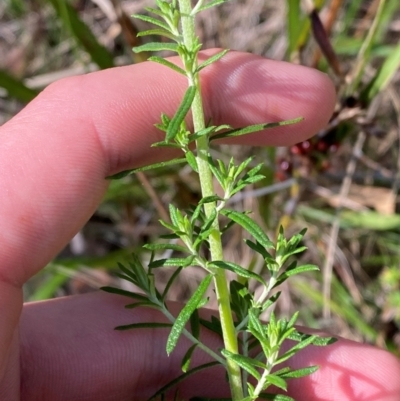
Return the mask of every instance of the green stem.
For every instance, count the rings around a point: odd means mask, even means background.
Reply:
[[[224,269],[217,269],[214,274],[214,280],[221,322],[223,336],[224,346],[227,350],[238,355],[238,343],[232,315],[228,285]],[[198,171],[203,197],[214,195],[215,193],[213,185],[212,173],[208,164],[209,145],[207,137],[200,137],[196,142]],[[193,49],[196,37],[195,32],[194,16],[190,16],[192,9],[190,0],[179,0],[179,5],[182,18],[182,32],[184,43],[188,49]],[[198,73],[188,72],[189,85],[194,85],[198,88],[192,105],[192,113],[194,128],[195,132],[205,128],[205,121],[201,95],[201,91]],[[227,369],[231,391],[232,401],[240,401],[243,397],[243,393],[240,367],[228,358],[227,363]],[[220,230],[218,221],[216,218],[213,225],[214,229],[209,238],[210,250],[212,260],[223,260],[223,253]],[[204,204],[206,216],[210,216],[213,211],[217,208],[215,203],[208,203]]]

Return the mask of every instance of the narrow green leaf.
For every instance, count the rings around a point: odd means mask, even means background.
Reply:
[[[191,332],[193,336],[197,339],[199,339],[200,333],[200,319],[198,310],[201,306],[200,305],[204,302],[200,302],[197,310],[196,308],[190,317],[190,322]]]
[[[285,380],[281,377],[277,376],[273,374],[269,374],[267,377],[267,382],[285,391],[287,391],[287,384]]]
[[[240,164],[237,168],[235,173],[233,177],[236,180],[243,171],[244,171],[254,158],[253,156],[246,159],[246,160],[241,163]],[[260,169],[263,165],[261,164],[256,168]],[[250,172],[255,169],[251,169],[246,175],[250,173]]]
[[[289,321],[287,325],[288,328],[292,328],[295,324],[298,318],[299,314],[299,313],[297,310],[292,316]]]
[[[226,49],[222,51],[209,58],[198,66],[197,71],[198,72],[205,68],[206,67],[214,63],[219,60],[225,55],[229,52],[229,49]]]
[[[116,294],[124,296],[142,301],[146,301],[148,300],[146,296],[117,288],[106,286],[105,287],[101,287],[100,290],[104,291],[109,293]]]
[[[129,263],[129,265],[132,270],[136,275],[138,282],[139,287],[146,291],[146,293],[149,289],[149,277],[142,264],[140,260],[136,254],[132,254],[131,256],[131,260]]]
[[[192,104],[197,90],[195,86],[189,86],[186,91],[182,101],[176,113],[170,122],[167,130],[166,137],[166,142],[170,141],[178,134],[181,124],[184,120]]]
[[[262,306],[261,311],[263,312],[276,302],[279,298],[281,294],[281,292],[278,292],[275,294],[265,301],[265,302]]]
[[[309,345],[313,343],[313,341],[318,337],[315,335],[311,335],[311,336],[300,342],[293,347],[283,355],[276,361],[276,364],[279,364],[285,361],[290,358],[299,351]]]
[[[337,340],[337,339],[333,337],[323,337],[317,336],[312,342],[311,344],[317,346],[325,346],[330,345],[338,341]],[[300,342],[310,337],[311,337],[311,335],[300,332],[293,332],[295,333],[291,333],[288,337],[288,339]]]
[[[261,375],[256,368],[257,367],[262,369],[266,369],[266,366],[259,361],[245,356],[233,353],[225,349],[221,350],[222,355],[229,359],[233,361],[243,369],[258,380],[261,380]]]
[[[219,134],[217,134],[210,138],[210,140],[213,140],[225,138],[241,136],[257,132],[264,130],[286,125],[294,124],[300,122],[305,118],[299,117],[294,119],[277,122],[260,124],[252,125],[247,127],[236,129]]]
[[[300,369],[294,370],[280,374],[279,375],[281,377],[286,379],[295,378],[299,378],[307,376],[315,372],[319,369],[319,366],[315,365],[313,366],[312,366]],[[276,371],[276,375],[278,375],[278,371],[277,373]]]
[[[221,322],[214,316],[212,316],[210,321],[205,320],[200,318],[200,322],[202,326],[203,326],[209,330],[217,334],[221,337],[222,337],[222,329]]]
[[[115,327],[115,330],[122,331],[133,329],[152,328],[168,328],[172,327],[172,323],[161,323],[149,322],[147,323],[136,323],[128,325],[119,326]]]
[[[144,7],[145,10],[158,16],[162,18],[166,17],[165,16],[165,14],[159,9],[151,7]],[[134,14],[133,17],[137,18],[136,14],[135,16]]]
[[[190,299],[186,304],[179,314],[172,328],[168,338],[167,342],[166,351],[169,356],[174,349],[183,330],[185,325],[194,311],[196,310],[204,295],[207,290],[212,279],[212,275],[209,274],[203,279],[194,293]]]
[[[208,157],[209,166],[213,174],[218,181],[222,188],[225,190],[225,176],[226,174],[216,167],[215,163],[210,154]]]
[[[220,211],[221,213],[241,226],[255,238],[260,244],[266,248],[273,248],[274,244],[272,243],[259,225],[255,222],[248,216],[246,214],[242,213],[232,210],[225,209]]]
[[[251,176],[245,178],[238,181],[238,185],[241,185],[242,183],[245,185],[247,185],[255,183],[266,178],[265,175],[259,174]]]
[[[165,393],[169,390],[177,385],[189,377],[203,370],[219,365],[219,363],[217,362],[211,362],[204,364],[190,370],[180,376],[176,378],[160,389],[154,394],[149,398],[149,401],[153,400],[160,396],[161,394]]]
[[[295,399],[289,396],[278,394],[261,393],[260,395],[259,393],[259,398],[276,401],[295,401]]]
[[[248,285],[242,283],[235,280],[232,280],[229,285],[230,285],[231,302],[231,307],[236,316],[240,323],[245,319],[247,319],[248,311],[251,306],[252,301],[252,297],[248,291]],[[243,331],[246,327],[242,327]]]
[[[102,69],[110,68],[114,66],[113,56],[104,46],[99,43],[96,37],[91,30],[82,20],[76,11],[69,2],[57,0],[47,0],[53,7],[64,26],[69,30],[81,47],[85,49],[93,61],[95,63]]]
[[[145,301],[141,302],[138,302],[130,304],[125,305],[125,308],[128,309],[133,309],[139,307],[149,307],[157,309],[160,309],[160,307],[154,303],[150,301]]]
[[[219,159],[217,159],[217,160],[219,167],[220,170],[223,176],[225,177],[229,174],[228,173],[227,169],[223,161]]]
[[[142,31],[137,34],[137,37],[148,36],[154,35],[164,37],[166,37],[172,40],[177,41],[178,38],[168,30],[162,29],[152,29],[148,30]]]
[[[192,225],[193,226],[198,219],[201,214],[203,210],[203,206],[202,204],[198,204],[194,210],[192,215],[190,221]]]
[[[189,139],[189,143],[190,143],[196,140],[201,137],[206,136],[208,136],[214,133],[215,132],[217,127],[215,126],[209,126],[211,127],[207,127],[199,131],[192,134]]]
[[[164,301],[167,296],[169,290],[173,283],[180,273],[182,271],[183,267],[181,266],[177,268],[171,276],[166,285],[162,294],[161,299]]]
[[[172,224],[176,227],[180,227],[180,224],[183,219],[178,210],[173,204],[170,204],[169,207],[169,211],[170,217]]]
[[[217,217],[217,213],[215,209],[213,209],[210,215],[204,223],[202,227],[201,228],[201,232],[206,231],[207,231],[210,229],[212,229],[212,226],[214,222]]]
[[[145,15],[135,14],[131,16],[132,17],[152,24],[160,27],[170,32],[170,29],[168,25],[164,22],[153,17]]]
[[[212,7],[214,7],[226,2],[230,0],[212,0],[198,9],[197,8],[196,13],[203,11]]]
[[[178,227],[174,225],[164,221],[161,218],[159,221],[161,225],[177,234],[181,234],[184,235],[185,233],[180,231]]]
[[[215,202],[223,199],[218,196],[219,195],[211,195],[203,198],[199,201],[199,205],[203,205],[203,204]]]
[[[371,102],[379,92],[386,88],[386,87],[392,79],[395,73],[399,70],[400,66],[400,42],[393,51],[389,55],[385,60],[382,65],[379,69],[374,77],[368,85],[362,92],[360,97],[362,101],[366,102],[367,104]]]
[[[245,243],[252,249],[258,253],[265,258],[271,258],[271,256],[259,242],[254,243],[253,241],[246,239],[245,238]]]
[[[188,163],[192,169],[196,172],[198,172],[198,167],[196,158],[192,151],[186,151],[185,156]]]
[[[149,265],[150,268],[158,268],[163,266],[170,267],[186,267],[190,265],[191,265],[195,258],[195,255],[191,255],[185,258],[174,258],[160,259],[152,261]]]
[[[169,61],[163,58],[156,56],[152,56],[148,58],[148,61],[150,61],[158,63],[167,67],[185,76],[186,76],[186,72],[183,69]]]
[[[274,374],[280,376],[291,371],[291,368],[289,367],[285,367],[283,368],[278,370],[274,372]]]
[[[212,261],[207,264],[208,267],[220,268],[231,271],[242,277],[248,278],[249,279],[253,279],[259,282],[264,285],[266,285],[266,284],[263,278],[257,274],[246,269],[232,262],[222,261]]]
[[[163,141],[159,141],[161,142],[156,142],[151,145],[151,147],[170,147],[178,149],[182,149],[182,146],[179,144]],[[167,129],[161,128],[163,127],[159,124],[155,124],[155,127],[163,131],[164,132],[166,132]]]
[[[190,364],[193,353],[197,346],[197,344],[193,344],[188,350],[185,354],[182,361],[181,366],[182,371],[186,373],[190,366]]]
[[[265,343],[267,340],[265,330],[259,319],[259,311],[254,308],[250,308],[252,309],[249,309],[249,316],[248,329],[253,335],[253,336],[257,338],[261,345]]]
[[[32,99],[36,97],[39,92],[35,90],[29,88],[20,80],[14,77],[4,70],[0,70],[0,87],[6,89],[8,96],[16,99],[22,102],[27,103],[31,101]]]
[[[276,283],[274,287],[276,287],[281,284],[287,279],[292,276],[302,273],[312,271],[318,271],[320,270],[318,266],[309,264],[308,265],[304,265],[293,268],[294,269],[287,270],[279,276]]]
[[[133,169],[129,170],[126,170],[111,176],[106,177],[106,179],[120,179],[132,174],[143,171],[151,170],[152,169],[165,167],[186,162],[186,158],[176,158],[171,160],[163,162],[153,164]]]
[[[118,267],[121,271],[123,273],[127,276],[133,280],[133,282],[137,282],[137,276],[134,270],[132,270],[125,266],[121,263],[118,262],[117,265]]]
[[[146,244],[142,247],[144,248],[152,251],[165,250],[174,250],[179,252],[186,253],[189,251],[186,247],[175,244],[169,243],[159,243],[157,244]]]
[[[302,25],[301,23],[304,18],[302,15],[300,4],[300,0],[287,0],[287,22],[288,44],[288,50],[289,56],[296,50],[299,37]]]
[[[265,177],[264,175],[257,175],[253,177],[249,177],[245,180],[240,180],[234,188],[230,193],[231,196],[235,194],[247,186],[251,184],[253,184],[262,180],[266,178]]]
[[[178,235],[174,234],[162,234],[164,235],[160,235],[159,238],[163,239],[170,240],[178,239],[179,237]]]
[[[126,281],[128,281],[136,285],[138,285],[138,280],[135,278],[137,277],[133,278],[132,277],[122,273],[118,272],[117,271],[116,276]]]
[[[214,227],[210,227],[209,229],[203,230],[198,234],[196,239],[193,245],[195,249],[199,249],[197,247],[202,243],[204,243],[204,241],[208,240],[209,237],[214,230],[215,230]]]
[[[174,43],[155,42],[151,42],[146,44],[135,47],[131,50],[135,53],[146,52],[169,51],[176,52],[178,51],[178,45]]]

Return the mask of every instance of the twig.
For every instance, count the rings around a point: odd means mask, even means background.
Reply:
[[[346,173],[339,193],[338,206],[336,210],[335,220],[334,221],[331,228],[327,254],[323,270],[323,315],[324,319],[329,319],[331,314],[330,307],[331,287],[332,273],[336,247],[340,225],[340,216],[344,202],[343,200],[348,196],[357,162],[366,138],[365,132],[361,130],[358,135],[357,140],[354,146],[352,154],[346,169]]]

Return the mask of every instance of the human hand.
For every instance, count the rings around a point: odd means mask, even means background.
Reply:
[[[69,241],[94,212],[108,186],[105,177],[123,170],[155,162],[172,155],[149,146],[162,138],[153,124],[159,120],[160,112],[173,113],[186,87],[185,79],[157,64],[145,63],[67,79],[50,86],[13,119],[0,128],[0,173],[3,191],[0,201],[1,231],[0,276],[0,400],[9,401],[71,401],[142,400],[179,374],[179,363],[187,347],[184,339],[169,359],[165,354],[166,332],[162,330],[114,331],[115,326],[131,322],[160,321],[157,311],[146,309],[124,310],[126,299],[101,292],[22,305],[22,284],[49,262]],[[240,139],[243,143],[261,145],[287,145],[301,141],[324,126],[330,117],[334,103],[334,90],[328,78],[317,71],[241,53],[231,53],[218,63],[205,70],[202,79],[207,118],[212,117],[215,124],[227,123],[239,126],[302,116],[306,119],[298,124],[270,130]],[[336,344],[323,348],[309,347],[297,355],[292,367],[318,364],[321,368],[311,376],[292,381],[289,392],[299,401],[392,401],[400,399],[400,363],[394,356],[376,348],[340,339]],[[204,372],[182,384],[180,394],[186,398],[196,395],[219,397],[226,395],[224,375],[217,369]],[[204,332],[204,340],[216,348],[218,339]],[[204,363],[207,357],[199,353],[194,363]]]

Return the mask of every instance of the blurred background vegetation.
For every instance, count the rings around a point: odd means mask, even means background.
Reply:
[[[345,337],[378,345],[400,355],[400,211],[398,199],[400,180],[400,6],[399,0],[310,0],[306,1],[232,0],[217,9],[208,10],[199,16],[199,34],[204,47],[223,47],[256,53],[266,57],[298,63],[327,72],[335,83],[338,93],[336,110],[328,126],[311,139],[290,148],[221,148],[221,157],[256,155],[256,161],[265,161],[264,174],[268,177],[261,184],[246,190],[241,198],[235,198],[234,207],[253,211],[271,237],[275,237],[279,226],[283,225],[288,235],[308,227],[305,244],[310,249],[300,257],[304,262],[320,265],[322,273],[297,278],[288,283],[277,307],[283,316],[300,308],[301,324],[327,330]],[[45,87],[60,78],[110,67],[144,61],[131,53],[131,47],[140,43],[135,33],[146,28],[145,22],[130,19],[131,14],[143,12],[144,7],[153,5],[151,0],[2,0],[0,4],[0,124],[6,122]],[[132,252],[141,252],[142,245],[162,232],[157,220],[167,216],[166,209],[171,202],[183,207],[199,199],[199,187],[194,183],[189,169],[177,167],[143,173],[113,182],[97,212],[63,252],[25,287],[25,300],[36,300],[97,290],[102,285],[128,286],[115,276],[117,263],[127,260]],[[230,259],[255,270],[260,270],[259,260],[244,246],[242,233],[237,228],[226,239],[226,251]],[[201,271],[189,270],[174,291],[176,299],[185,299],[194,283],[201,278]]]

